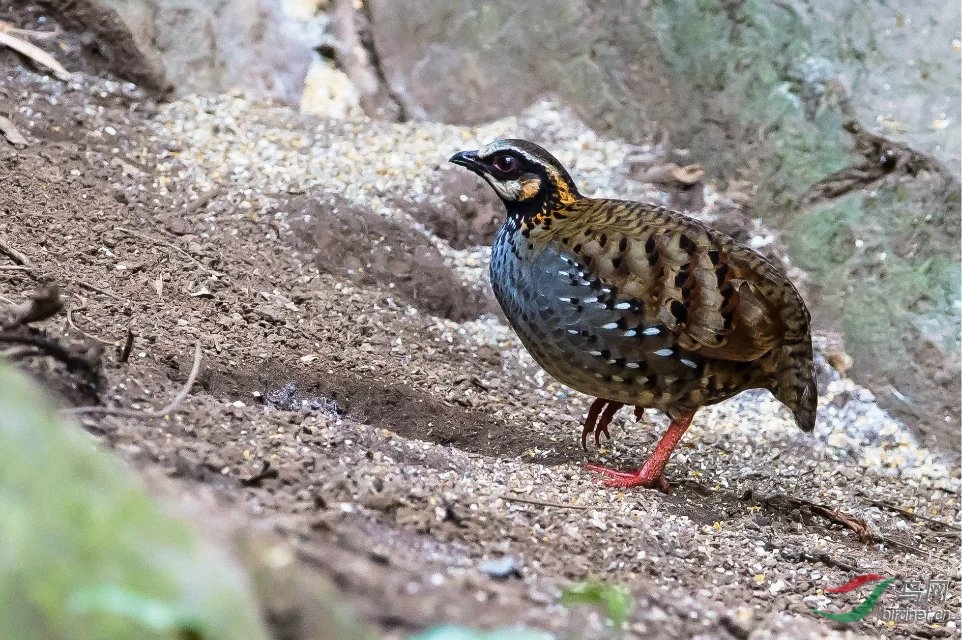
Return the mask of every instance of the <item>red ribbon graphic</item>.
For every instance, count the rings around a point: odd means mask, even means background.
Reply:
[[[823,590],[828,593],[845,593],[858,588],[867,583],[883,579],[885,577],[877,574],[864,574],[853,579],[840,587],[834,588],[827,588]]]

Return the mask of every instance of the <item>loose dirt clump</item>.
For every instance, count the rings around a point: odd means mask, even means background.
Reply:
[[[488,309],[487,299],[479,287],[463,283],[445,263],[439,251],[424,235],[342,199],[336,199],[329,204],[317,201],[316,196],[294,196],[281,206],[296,223],[297,234],[314,247],[318,269],[356,284],[369,286],[383,284],[397,293],[398,300],[431,314],[459,321],[477,318]]]

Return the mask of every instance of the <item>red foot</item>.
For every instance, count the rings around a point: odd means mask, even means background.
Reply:
[[[613,487],[626,488],[639,486],[656,489],[666,494],[670,493],[670,486],[664,475],[664,470],[671,453],[690,424],[693,414],[681,416],[672,420],[666,432],[642,467],[635,472],[624,472],[593,464],[586,465],[589,470],[601,473],[609,477],[603,484]]]
[[[591,471],[601,473],[609,477],[604,482],[604,486],[623,488],[642,487],[650,489],[656,489],[666,494],[670,494],[671,487],[663,473],[656,475],[643,473],[644,468],[634,472],[625,472],[594,464],[589,464],[585,467]]]

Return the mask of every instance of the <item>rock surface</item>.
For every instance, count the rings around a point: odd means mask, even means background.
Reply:
[[[100,43],[99,51],[93,46],[93,54],[102,56],[111,72],[121,78],[135,83],[161,97],[167,94],[214,93],[237,90],[254,99],[276,98],[292,105],[299,103],[308,69],[312,61],[322,25],[315,18],[299,19],[287,11],[293,3],[276,0],[84,0],[67,4],[43,0],[39,2],[67,28],[87,34],[88,39]]]
[[[480,3],[467,0],[432,2],[374,0],[367,9],[374,41],[387,80],[412,118],[457,123],[479,123],[517,113],[547,94],[557,94],[598,130],[611,130],[635,143],[649,139],[671,111],[671,89],[666,80],[654,32],[638,2],[624,0],[596,3],[574,0],[552,0],[536,3],[518,3],[507,0]]]

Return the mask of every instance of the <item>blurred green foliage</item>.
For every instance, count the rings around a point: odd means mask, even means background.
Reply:
[[[569,586],[563,590],[559,603],[566,606],[577,605],[581,604],[595,606],[601,609],[606,616],[611,622],[614,630],[620,630],[624,627],[632,608],[632,602],[630,594],[626,587],[619,585],[614,585],[598,581],[588,581]]]
[[[931,341],[949,360],[959,347],[959,193],[957,185],[921,179],[879,185],[874,193],[860,192],[810,210],[798,209],[798,199],[812,183],[861,159],[850,152],[850,140],[840,127],[852,114],[845,110],[838,80],[843,75],[853,96],[874,81],[873,70],[893,64],[880,53],[872,18],[887,10],[865,0],[843,3],[743,0],[696,0],[692,2],[657,2],[650,5],[659,43],[683,107],[672,127],[672,146],[691,149],[691,157],[723,181],[740,177],[758,185],[752,212],[785,232],[793,261],[811,273],[814,293],[810,300],[820,321],[830,317],[845,334],[847,348],[855,357],[857,367],[902,379],[910,387],[917,376],[904,376],[907,363],[919,370],[928,366],[922,342]],[[929,82],[935,95],[946,89]]]
[[[853,194],[800,216],[789,233],[792,256],[797,264],[808,271],[820,286],[820,307],[836,310],[851,349],[867,357],[875,364],[896,368],[906,365],[905,340],[923,335],[943,351],[957,350],[958,338],[960,283],[960,255],[958,242],[949,231],[944,238],[930,237],[952,226],[944,217],[951,214],[951,205],[919,194],[910,198],[902,188],[884,187],[870,197]]]
[[[161,512],[148,497],[136,476],[110,455],[97,450],[95,443],[75,425],[63,422],[33,384],[0,361],[0,451],[7,453],[0,470],[0,627],[3,637],[30,640],[190,639],[261,640],[267,637],[243,572],[218,550],[192,536],[183,523]]]
[[[725,178],[747,178],[760,185],[758,208],[777,220],[810,184],[845,165],[849,158],[840,128],[844,120],[831,84],[831,64],[826,59],[826,46],[833,38],[816,38],[812,24],[789,4],[749,1],[699,0],[692,2],[659,2],[654,7],[661,47],[683,106],[672,144],[689,148],[696,159],[710,169],[711,174]],[[817,56],[812,55],[816,41],[820,44]]]
[[[411,638],[411,640],[553,640],[554,636],[546,632],[532,630],[516,627],[500,629],[489,631],[481,631],[458,625],[444,625],[419,634]]]

